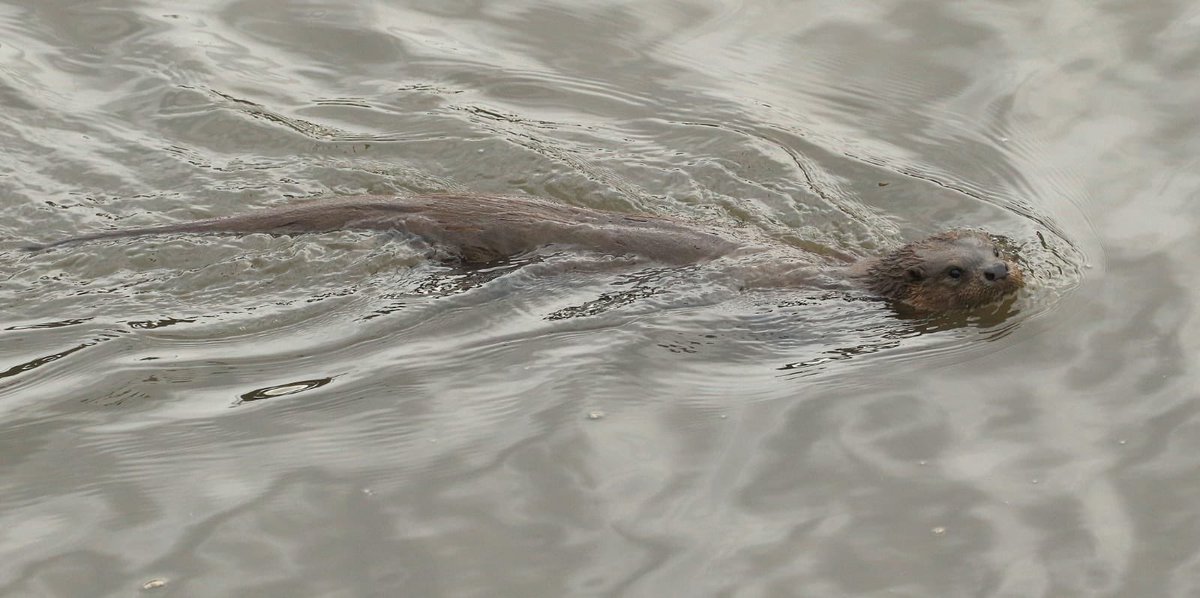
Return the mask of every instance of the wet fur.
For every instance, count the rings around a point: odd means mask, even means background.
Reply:
[[[1023,287],[1023,274],[1018,265],[1002,252],[988,233],[971,230],[956,230],[941,233],[903,246],[881,257],[862,260],[851,269],[854,277],[871,292],[923,311],[941,311],[979,306],[995,301]],[[952,268],[962,272],[956,279],[947,275]],[[987,277],[988,271],[993,272],[994,280]]]
[[[697,226],[659,217],[623,214],[561,204],[539,199],[473,195],[432,195],[424,196],[352,196],[263,209],[245,214],[163,226],[114,230],[24,248],[33,251],[91,240],[175,233],[262,233],[285,234],[358,230],[402,231],[416,236],[467,263],[484,263],[553,245],[575,246],[613,254],[634,254],[672,265],[697,263],[728,254],[738,248],[740,244]]]

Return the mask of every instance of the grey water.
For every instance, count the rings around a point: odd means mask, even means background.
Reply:
[[[285,0],[0,0],[0,596],[1200,596],[1200,329],[1195,312],[1200,261],[1200,5],[1183,2],[809,1]],[[118,227],[166,224],[335,195],[449,192],[533,195],[568,204],[661,215],[744,230],[816,253],[865,256],[947,228],[980,227],[999,235],[1018,254],[1029,285],[1006,313],[919,317],[854,292],[816,288],[744,292],[703,267],[576,268],[562,252],[471,271],[449,268],[401,237],[353,232],[291,236],[185,236],[108,240],[31,255],[20,246]]]

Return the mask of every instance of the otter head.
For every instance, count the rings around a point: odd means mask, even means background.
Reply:
[[[860,276],[870,291],[923,311],[943,311],[969,308],[990,303],[1018,290],[1023,284],[1022,272],[1016,264],[1008,259],[988,234],[980,231],[959,230],[945,232],[906,245],[880,258],[871,260]]]

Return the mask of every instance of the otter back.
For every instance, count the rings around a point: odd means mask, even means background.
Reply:
[[[549,245],[573,246],[615,254],[633,254],[669,264],[685,264],[712,259],[736,250],[740,244],[692,225],[662,217],[622,214],[553,203],[541,199],[470,195],[384,196],[366,195],[314,201],[259,210],[239,215],[161,226],[111,230],[25,248],[32,251],[100,239],[180,233],[197,234],[243,234],[254,233],[290,234],[356,230],[392,230],[410,233],[468,262],[485,262],[530,251]]]

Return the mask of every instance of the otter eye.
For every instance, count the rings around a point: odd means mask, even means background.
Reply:
[[[993,253],[994,257],[998,258],[1000,257],[1000,253],[998,249],[999,248],[993,248]]]
[[[947,275],[952,278],[957,279],[961,277],[963,273],[963,269],[956,267],[952,267],[947,271]]]

